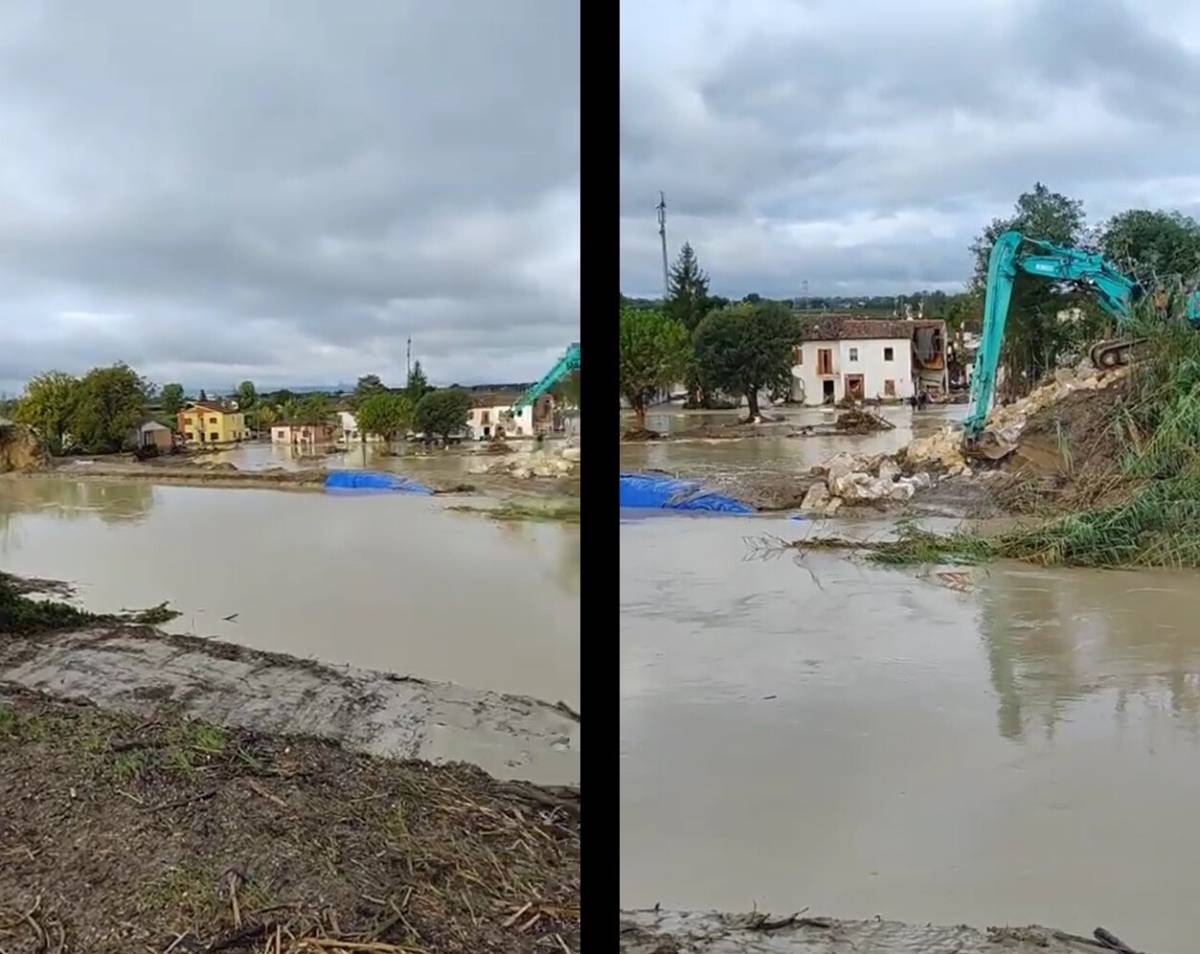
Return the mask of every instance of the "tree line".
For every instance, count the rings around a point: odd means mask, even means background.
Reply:
[[[620,298],[619,389],[637,414],[639,428],[644,428],[646,408],[657,392],[681,381],[687,386],[689,406],[710,405],[716,390],[745,399],[756,417],[759,391],[788,387],[792,350],[802,336],[805,315],[815,303],[833,305],[834,309],[884,316],[906,307],[946,322],[952,348],[962,351],[965,333],[981,329],[989,255],[999,234],[1012,228],[1034,239],[1097,251],[1146,288],[1192,290],[1200,273],[1200,223],[1175,211],[1133,209],[1116,214],[1100,225],[1088,227],[1082,202],[1053,191],[1040,182],[1018,197],[1011,215],[991,221],[970,245],[974,272],[961,292],[924,291],[900,296],[770,300],[752,292],[736,302],[709,293],[709,280],[689,243],[684,244],[670,272],[666,299]],[[1087,290],[1019,275],[1014,287],[1002,357],[1010,397],[1027,389],[1063,358],[1076,355],[1104,333],[1111,321]],[[1080,320],[1063,322],[1060,313],[1074,309]]]
[[[121,451],[130,443],[131,433],[151,418],[175,429],[177,413],[190,402],[182,385],[174,381],[159,388],[122,362],[112,366],[93,368],[81,377],[55,370],[33,376],[20,397],[6,403],[5,412],[34,431],[51,454],[57,455],[76,450],[91,454]],[[319,392],[299,395],[285,389],[260,393],[252,381],[243,381],[227,396],[245,416],[251,430],[263,430],[278,422],[315,425],[332,423],[340,404],[350,406],[361,432],[389,440],[414,430],[446,440],[466,424],[472,403],[469,393],[458,387],[436,389],[429,384],[418,360],[413,367],[403,388],[390,389],[374,373],[360,377],[351,395]],[[195,400],[210,400],[202,388]]]

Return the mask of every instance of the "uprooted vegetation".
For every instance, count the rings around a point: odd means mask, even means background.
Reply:
[[[967,529],[946,535],[930,534],[911,525],[902,526],[896,540],[855,546],[869,550],[871,559],[892,563],[965,562],[1010,558],[1041,564],[1104,567],[1159,566],[1200,567],[1200,335],[1183,323],[1150,323],[1142,319],[1131,333],[1146,340],[1130,373],[1111,388],[1081,393],[1040,410],[1022,425],[1021,444],[1030,448],[1007,466],[1012,472],[998,483],[998,494],[1026,495],[1030,510],[1071,508],[1033,526],[1021,526],[991,536]]]
[[[497,781],[476,768],[375,758],[310,738],[269,736],[179,719],[165,711],[153,720],[48,699],[30,691],[9,690],[0,695],[0,855],[0,948],[8,952],[112,953],[144,950],[339,953],[578,951],[579,947],[579,799],[574,792]]]

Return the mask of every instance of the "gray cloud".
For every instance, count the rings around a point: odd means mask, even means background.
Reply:
[[[548,0],[462,0],[452,4],[365,0],[343,7],[313,0],[173,5],[141,0],[116,0],[93,12],[62,0],[41,4],[0,6],[0,138],[6,150],[0,165],[0,389],[13,391],[27,375],[50,366],[78,371],[102,361],[125,359],[156,380],[212,387],[251,377],[262,384],[343,382],[370,371],[400,381],[406,336],[437,382],[534,378],[579,334],[579,18],[577,6]]]
[[[1200,176],[1193,158],[1200,147],[1200,103],[1190,92],[1200,86],[1200,13],[1184,0],[1070,2],[1066,0],[933,0],[918,7],[883,0],[850,4],[833,0],[716,0],[683,4],[675,0],[622,4],[621,111],[621,283],[626,294],[659,295],[661,267],[654,211],[659,188],[667,192],[670,250],[691,240],[718,293],[797,295],[806,279],[812,293],[887,293],[960,286],[970,275],[969,244],[975,235],[1037,180],[1082,201],[1092,222],[1134,205],[1200,211]]]

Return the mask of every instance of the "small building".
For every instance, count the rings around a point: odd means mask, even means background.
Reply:
[[[342,410],[337,412],[339,421],[339,432],[337,436],[337,440],[346,444],[369,442],[379,442],[383,440],[379,435],[373,434],[368,435],[361,432],[354,414],[349,411]]]
[[[793,351],[791,400],[809,405],[833,404],[847,399],[865,401],[904,401],[923,390],[933,396],[945,394],[949,387],[944,322],[937,320],[878,319],[837,315],[821,315],[806,321],[801,341]]]
[[[535,402],[514,412],[513,407],[526,389],[506,389],[489,392],[476,392],[471,395],[473,403],[467,422],[467,431],[470,438],[476,440],[484,440],[514,437],[529,437],[548,432],[554,429],[553,398],[548,394],[541,395]]]
[[[293,423],[275,423],[271,427],[271,440],[273,444],[286,444],[294,446],[306,446],[327,445],[335,442],[335,430],[332,424],[327,423],[315,424]]]
[[[233,405],[214,401],[197,401],[189,403],[177,413],[177,430],[187,445],[227,444],[249,439],[251,435],[246,425],[244,414]]]
[[[138,449],[155,448],[161,452],[170,451],[174,443],[174,431],[155,420],[151,420],[144,423],[130,435],[130,442]]]

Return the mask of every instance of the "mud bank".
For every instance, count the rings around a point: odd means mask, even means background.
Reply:
[[[620,918],[620,951],[624,954],[798,954],[987,954],[1079,954],[1111,951],[1140,954],[1133,949],[1040,926],[989,928],[985,932],[966,926],[917,925],[885,920],[845,920],[808,916],[733,915],[716,913],[679,913],[648,911],[622,911]]]
[[[336,952],[535,951],[579,950],[579,795],[497,780],[468,765],[441,766],[366,756],[322,739],[226,729],[164,711],[151,721],[0,685],[0,866],[0,947],[9,954],[131,954],[135,952],[266,952],[319,954]]]
[[[331,740],[373,755],[438,763],[469,762],[500,778],[529,780],[541,784],[578,785],[580,764],[580,718],[567,708],[532,699],[357,668],[340,667],[139,626],[111,625],[33,636],[10,636],[0,641],[0,684],[43,691],[61,699],[84,700],[106,708],[152,718],[166,706],[189,718],[264,733],[296,733]]]

